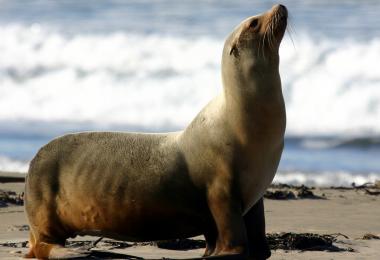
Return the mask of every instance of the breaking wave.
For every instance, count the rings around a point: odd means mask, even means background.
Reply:
[[[1,156],[0,157],[0,171],[4,171],[15,172],[25,173],[27,172],[29,167],[29,163],[25,161],[15,160],[7,157]]]
[[[221,90],[220,61],[223,39],[208,37],[169,36],[150,34],[132,34],[117,32],[106,34],[81,34],[68,35],[37,25],[30,26],[10,24],[0,26],[1,39],[0,44],[0,122],[33,122],[44,125],[54,122],[67,122],[73,125],[100,125],[105,127],[113,125],[128,126],[145,129],[182,129],[208,101]],[[336,40],[324,38],[316,39],[300,32],[297,37],[293,36],[294,46],[288,36],[284,41],[280,50],[283,87],[287,106],[288,127],[287,132],[291,135],[380,135],[380,68],[378,64],[380,57],[380,38],[375,38],[367,42],[362,42],[352,39]],[[0,131],[7,126],[1,124]]]

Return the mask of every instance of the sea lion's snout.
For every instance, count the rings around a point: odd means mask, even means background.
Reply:
[[[268,19],[266,30],[270,34],[274,36],[277,40],[278,43],[280,43],[285,32],[287,25],[288,11],[286,7],[283,5],[279,4],[274,6],[273,6],[271,10],[269,11],[267,19]]]
[[[281,27],[286,26],[288,16],[288,12],[287,8],[283,5],[280,4],[278,5],[273,6],[269,13],[269,18],[271,24],[272,22],[274,27],[282,26]]]
[[[281,19],[285,19],[285,21],[288,17],[288,12],[287,8],[283,5],[281,4],[279,4],[272,7],[272,12],[274,13],[278,13],[278,14]]]

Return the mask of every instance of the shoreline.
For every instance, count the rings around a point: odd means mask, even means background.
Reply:
[[[318,182],[305,179],[301,182],[302,178],[296,178],[293,181],[292,178],[287,178],[287,175],[292,175],[296,176],[301,174],[310,175],[314,174],[314,172],[309,172],[287,171],[285,172],[277,172],[271,186],[282,185],[287,185],[291,187],[304,186],[314,187],[321,188],[356,188],[364,184],[373,183],[379,183],[376,185],[380,186],[380,175],[373,173],[370,179],[365,181],[362,180],[357,182],[353,180],[348,182],[347,180],[346,185],[342,185],[318,184]],[[5,183],[9,182],[11,183],[20,182],[24,182],[27,172],[13,171],[0,170],[0,183]],[[316,174],[321,175],[332,175],[333,179],[335,172],[322,172]],[[359,174],[355,175],[351,175],[347,173],[343,173],[343,177],[351,176],[363,176]],[[371,175],[370,173],[366,175]],[[359,183],[359,185],[356,184]]]

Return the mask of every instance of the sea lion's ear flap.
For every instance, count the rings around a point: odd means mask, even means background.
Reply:
[[[234,45],[230,46],[229,56],[230,55],[231,55],[236,47],[237,46]]]
[[[238,50],[236,44],[237,43],[233,43],[232,45],[231,43],[229,54],[231,55],[233,54],[236,58],[238,55]]]

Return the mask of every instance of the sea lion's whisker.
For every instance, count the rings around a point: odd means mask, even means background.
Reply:
[[[296,49],[295,42],[294,44],[293,38],[291,32],[291,30],[287,28],[286,30],[288,33],[290,39],[292,43],[294,49]]]
[[[263,47],[263,42],[261,38],[258,42],[258,55],[262,55],[263,59],[264,58]]]
[[[271,23],[270,28],[268,35],[268,44],[271,50],[272,49],[274,48],[273,39],[273,25],[274,27],[273,23]]]
[[[271,48],[273,49],[275,48],[274,39],[275,41],[274,34],[275,29],[274,31],[275,26],[277,26],[278,21],[277,21],[278,19],[276,14],[275,19],[273,24],[272,22],[271,29],[271,33],[270,37],[271,41]]]
[[[269,40],[269,47],[273,50],[275,48],[274,39],[275,41],[274,36],[275,27],[277,26],[277,15],[275,14],[272,18],[271,22],[270,23],[268,35],[269,34],[268,38]]]
[[[263,59],[266,60],[265,52],[265,48],[267,37],[267,30],[265,30],[265,32],[263,36],[262,41],[263,42],[262,47]]]
[[[296,33],[294,29],[293,30],[293,25],[291,20],[289,18],[287,29],[286,27],[286,31],[288,34],[294,48],[295,50],[296,48],[292,35],[293,32],[296,36]]]

